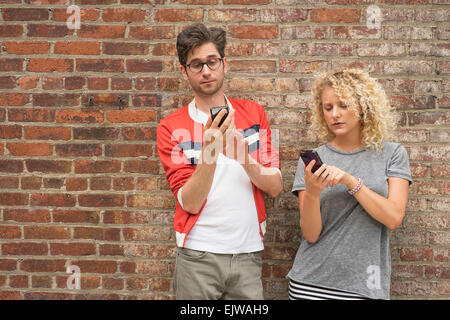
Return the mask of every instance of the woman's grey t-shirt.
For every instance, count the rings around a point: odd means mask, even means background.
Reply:
[[[353,196],[349,195],[347,187],[341,183],[331,188],[325,188],[320,195],[320,207],[322,223],[322,229],[318,239],[314,244],[303,239],[298,250],[292,268],[286,277],[298,282],[357,293],[361,295],[376,299],[390,299],[390,282],[391,264],[389,244],[389,229],[385,226],[370,216]],[[400,177],[412,182],[408,157],[406,151],[400,144],[388,142],[384,144],[381,152],[377,153],[366,148],[354,151],[340,151],[328,143],[315,149],[325,164],[335,166],[362,180],[365,186],[384,197],[388,196],[388,177]],[[295,195],[301,190],[305,190],[303,161],[299,159],[292,190]]]

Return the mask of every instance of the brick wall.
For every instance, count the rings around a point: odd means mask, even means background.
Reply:
[[[173,299],[172,275],[176,250],[172,222],[175,203],[157,155],[155,133],[160,120],[190,100],[192,96],[178,71],[174,38],[184,26],[196,20],[227,29],[229,44],[227,50],[230,68],[226,83],[229,97],[253,99],[265,107],[272,127],[279,130],[284,190],[276,199],[265,199],[268,210],[268,229],[265,239],[263,278],[266,298],[287,298],[286,276],[300,240],[297,199],[290,193],[300,148],[317,146],[307,129],[309,92],[314,72],[345,66],[363,67],[380,79],[395,106],[402,115],[398,137],[408,150],[415,183],[411,186],[406,216],[400,228],[391,234],[392,258],[392,299],[450,298],[449,241],[449,143],[450,32],[448,0],[45,0],[0,0],[0,299],[77,299],[81,298],[128,299]],[[72,3],[82,8],[80,29],[69,29],[65,23],[71,15],[65,10]],[[79,266],[81,274],[80,290],[67,288],[67,266]],[[365,11],[371,3],[380,7],[382,20],[379,26],[367,25],[373,13]]]

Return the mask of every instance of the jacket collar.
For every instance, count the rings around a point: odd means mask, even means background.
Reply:
[[[193,121],[200,123],[204,125],[205,125],[210,115],[196,108],[195,99],[195,98],[189,103],[188,107],[189,115]],[[231,112],[233,109],[231,103],[227,97],[225,95],[225,99],[228,106]]]

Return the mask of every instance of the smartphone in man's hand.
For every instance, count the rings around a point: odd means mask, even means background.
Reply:
[[[227,117],[229,113],[229,109],[228,106],[224,105],[225,106],[220,106],[211,108],[210,111],[212,119],[213,122],[215,118],[223,108],[224,110],[225,108],[226,112],[225,114],[222,118],[218,125],[219,128],[223,123]]]
[[[320,157],[316,151],[312,150],[305,150],[301,151],[300,155],[306,167],[312,160],[315,160],[315,163],[311,171],[313,173],[320,168],[320,167],[323,163]]]

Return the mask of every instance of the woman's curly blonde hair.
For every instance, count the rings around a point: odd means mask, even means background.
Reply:
[[[367,147],[377,151],[381,151],[383,142],[393,139],[398,119],[397,114],[393,112],[384,90],[380,84],[367,73],[360,69],[343,69],[345,70],[335,72],[323,73],[318,76],[315,81],[311,92],[313,105],[312,107],[311,128],[317,135],[321,142],[330,142],[335,136],[328,127],[324,119],[322,103],[322,93],[325,88],[332,87],[342,103],[352,110],[361,121],[361,142],[363,147]]]

